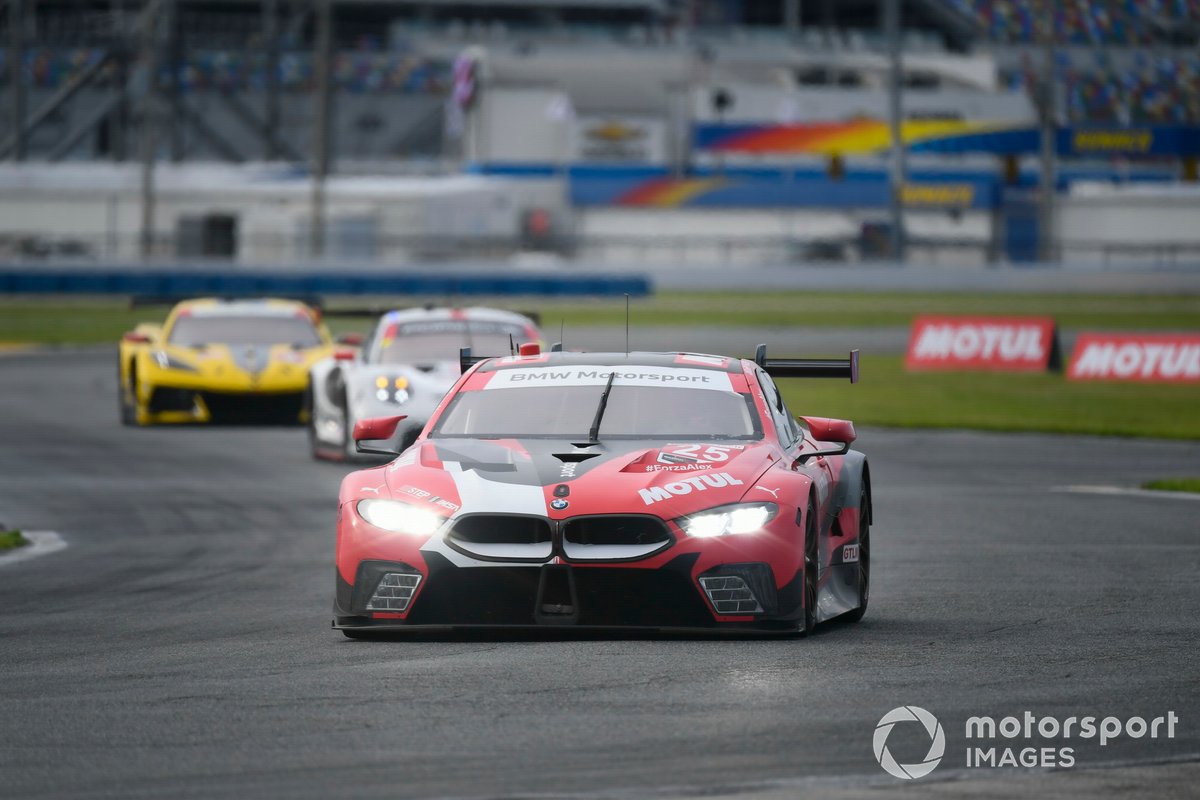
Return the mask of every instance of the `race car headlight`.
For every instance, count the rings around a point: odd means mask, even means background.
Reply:
[[[154,352],[154,357],[159,367],[166,369],[173,369],[191,372],[196,372],[197,368],[193,365],[178,358],[162,350]]]
[[[707,538],[730,534],[750,533],[759,530],[778,513],[778,506],[772,502],[729,505],[712,509],[679,519],[678,524],[690,537]]]
[[[385,530],[419,536],[430,536],[442,525],[443,517],[436,513],[410,504],[387,500],[364,499],[357,502],[357,511],[362,518],[372,525]]]
[[[376,397],[379,401],[393,403],[399,405],[404,404],[410,397],[409,382],[407,378],[399,377],[392,379],[382,376],[378,376],[375,381]]]

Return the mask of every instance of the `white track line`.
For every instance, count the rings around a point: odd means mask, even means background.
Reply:
[[[56,531],[22,531],[22,535],[31,543],[10,550],[0,555],[0,567],[37,557],[61,550],[67,547],[67,543]]]
[[[1169,491],[1096,485],[1070,485],[1066,486],[1053,487],[1049,490],[1054,492],[1151,498],[1159,500],[1171,500],[1200,501],[1200,494],[1188,492]]]

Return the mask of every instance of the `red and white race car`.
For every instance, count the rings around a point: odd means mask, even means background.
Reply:
[[[417,441],[389,464],[348,474],[340,489],[336,551],[337,579],[334,626],[351,638],[422,626],[583,626],[811,633],[816,623],[836,617],[861,618],[867,607],[870,571],[871,484],[865,455],[848,448],[856,435],[849,421],[790,415],[773,377],[857,377],[857,351],[845,359],[768,359],[763,345],[754,360],[683,353],[540,353],[535,344],[513,356],[478,360],[463,350],[463,374],[429,420]],[[400,417],[360,420],[353,434],[363,452],[386,452]]]

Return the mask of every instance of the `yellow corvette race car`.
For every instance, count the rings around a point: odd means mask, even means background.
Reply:
[[[194,299],[177,303],[163,324],[141,324],[123,336],[119,348],[119,393],[121,422],[128,425],[220,422],[305,423],[308,413],[304,400],[312,364],[333,354],[333,342],[317,310],[297,301],[273,299],[238,300]]]

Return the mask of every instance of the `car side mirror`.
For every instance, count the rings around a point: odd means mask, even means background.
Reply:
[[[807,416],[799,418],[808,426],[810,432],[815,440],[825,442],[838,442],[848,445],[856,440],[856,433],[853,423],[848,420]]]
[[[834,448],[820,448],[816,451],[803,453],[800,458],[800,462],[815,456],[842,455],[849,451],[850,445],[856,438],[856,432],[853,423],[848,420],[818,417],[802,416],[798,418],[805,423],[812,438],[818,442],[835,442],[841,446]]]
[[[136,332],[127,332],[122,336],[122,340],[127,343],[134,344],[146,344],[151,341],[150,337],[143,333],[134,331]]]
[[[360,347],[364,340],[364,336],[360,333],[351,332],[343,334],[337,338],[336,343],[350,347]]]
[[[389,442],[394,436],[399,423],[406,418],[406,414],[396,416],[368,418],[359,420],[355,423],[352,433],[352,437],[356,445],[356,452],[364,454],[396,455],[400,452]]]

